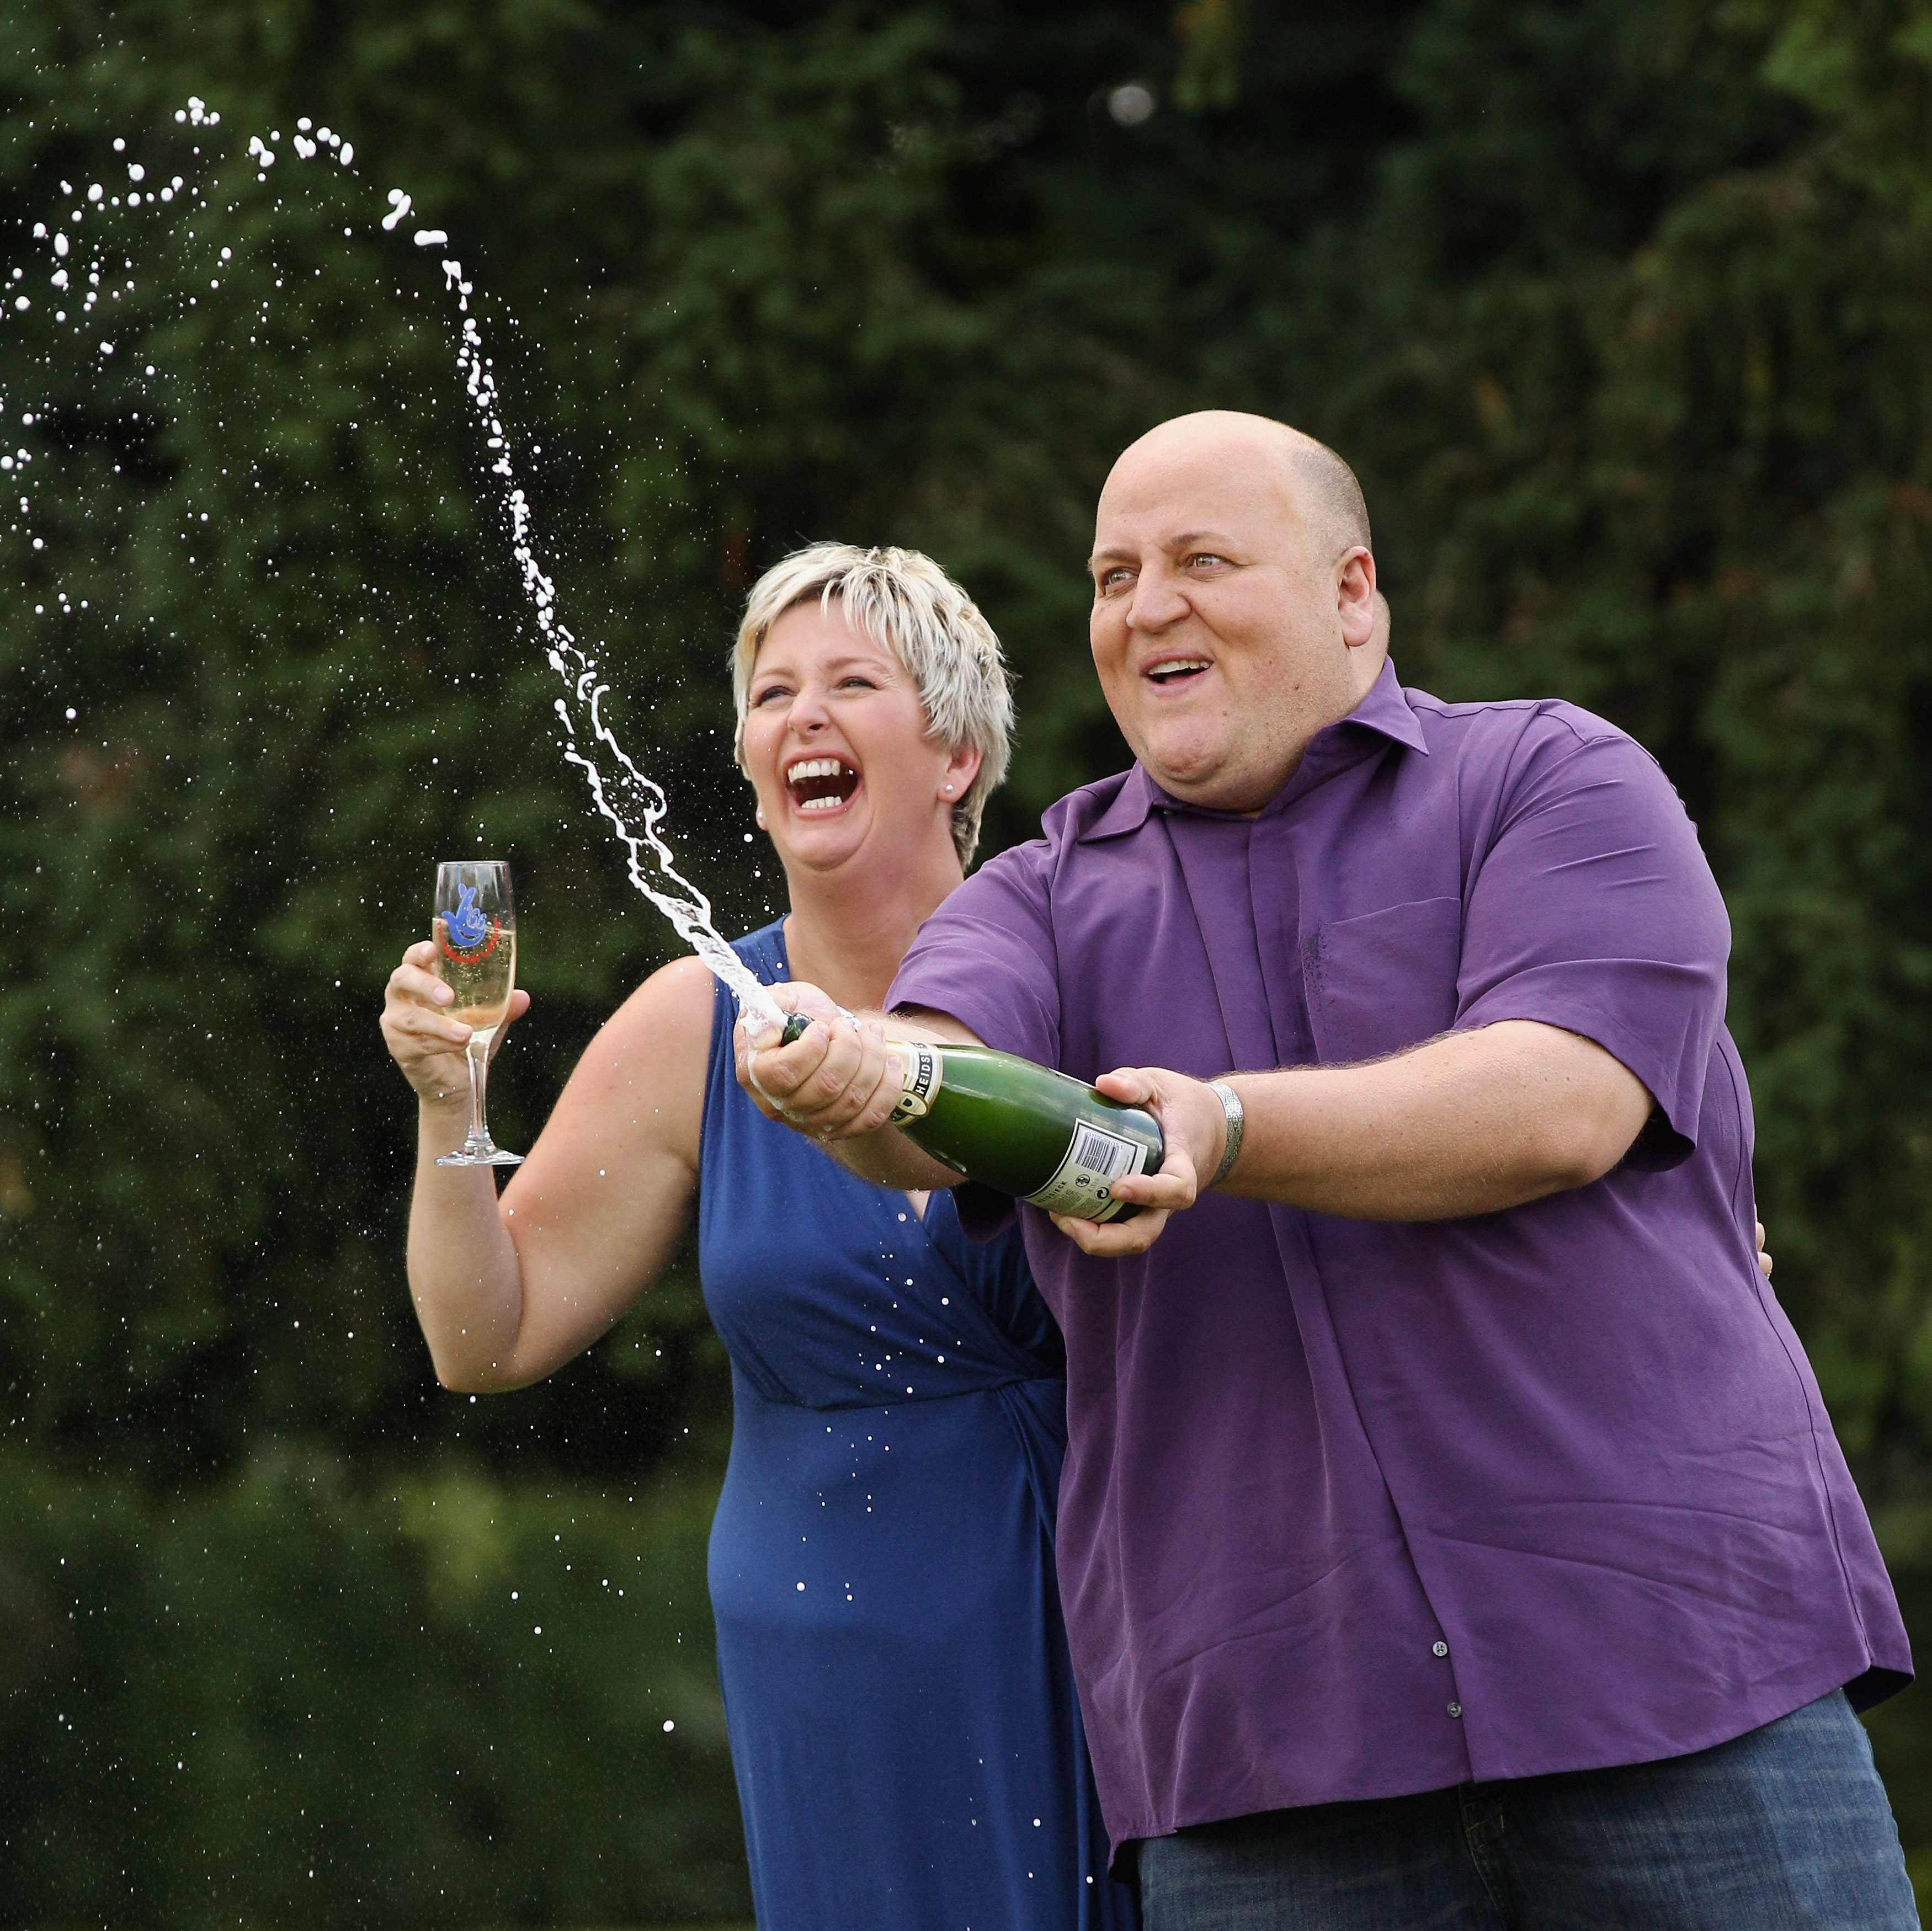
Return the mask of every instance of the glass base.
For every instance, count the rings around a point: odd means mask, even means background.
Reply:
[[[434,1163],[440,1167],[492,1166],[509,1167],[522,1164],[524,1156],[487,1143],[479,1147],[466,1145],[453,1152],[438,1157]]]

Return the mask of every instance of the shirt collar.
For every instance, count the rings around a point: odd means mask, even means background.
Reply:
[[[1392,659],[1385,659],[1375,684],[1354,711],[1344,718],[1317,733],[1271,806],[1298,793],[1338,761],[1348,761],[1360,730],[1366,730],[1428,755],[1428,747],[1422,727],[1397,679]],[[1207,811],[1166,793],[1136,761],[1110,805],[1079,837],[1082,844],[1138,830],[1153,810],[1172,810],[1211,816],[1233,815]]]

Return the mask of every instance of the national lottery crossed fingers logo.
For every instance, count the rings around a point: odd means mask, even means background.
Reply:
[[[470,964],[490,955],[499,942],[502,929],[500,922],[489,919],[476,904],[476,886],[460,884],[458,907],[442,916],[437,934],[437,945],[446,957]]]

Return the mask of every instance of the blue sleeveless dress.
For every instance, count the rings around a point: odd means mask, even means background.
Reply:
[[[1016,1237],[979,1245],[963,1235],[949,1192],[934,1192],[922,1220],[906,1195],[861,1182],[797,1134],[762,1117],[737,1084],[732,1061],[733,1000],[717,990],[701,1139],[698,1252],[706,1304],[732,1360],[734,1435],[709,1548],[718,1663],[760,1931],[1122,1931],[1134,1922],[1130,1894],[1107,1877],[1107,1843],[1092,1789],[1053,1570],[1054,1502],[1064,1444],[1064,1351]],[[736,941],[737,952],[766,983],[788,976],[781,922]]]

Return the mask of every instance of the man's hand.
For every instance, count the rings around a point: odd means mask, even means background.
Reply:
[[[1131,1176],[1112,1183],[1114,1196],[1138,1205],[1142,1210],[1132,1218],[1100,1223],[1054,1214],[1054,1224],[1086,1253],[1108,1258],[1145,1252],[1160,1237],[1171,1214],[1191,1207],[1220,1162],[1228,1121],[1220,1099],[1203,1082],[1160,1068],[1118,1069],[1095,1081],[1097,1089],[1110,1098],[1143,1108],[1154,1114],[1162,1126],[1165,1152],[1162,1166],[1153,1174]]]

